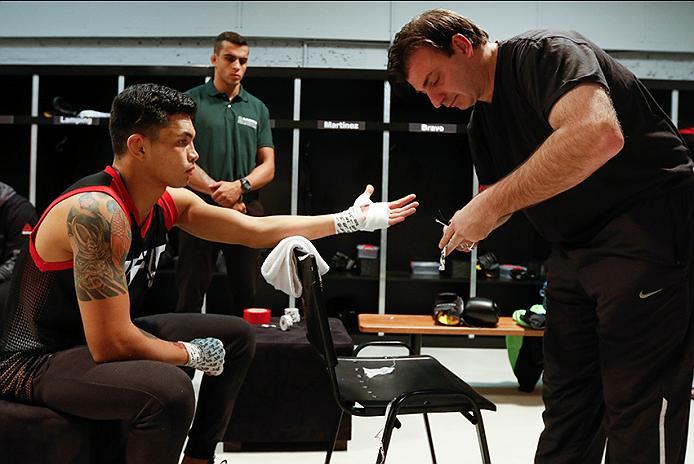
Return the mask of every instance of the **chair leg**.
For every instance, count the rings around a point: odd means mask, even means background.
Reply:
[[[480,420],[476,427],[478,434],[478,438],[483,461],[486,464],[491,464],[491,461],[484,428],[482,421],[480,416]]]
[[[344,411],[340,410],[340,414],[338,418],[337,422],[335,426],[334,432],[331,437],[331,441],[328,443],[329,447],[326,456],[325,460],[325,464],[329,464],[331,459],[332,453],[335,447],[340,428],[341,422],[343,416],[343,412]]]
[[[476,420],[472,423],[474,423],[476,427],[481,456],[484,464],[491,464],[491,461],[484,427],[481,412],[477,406],[471,401],[472,411],[472,416]],[[469,419],[467,415],[463,413],[464,416]]]
[[[424,418],[424,421],[428,439],[433,464],[437,464],[437,460],[436,459],[434,446],[432,437],[430,425],[427,412],[423,414]]]
[[[381,443],[381,447],[378,454],[376,464],[385,464],[386,457],[393,429],[397,418],[396,418],[398,406],[391,408],[387,416],[386,421],[383,432]]]

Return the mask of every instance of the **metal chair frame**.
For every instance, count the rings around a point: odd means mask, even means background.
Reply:
[[[481,409],[496,410],[496,406],[480,395],[464,382],[430,356],[412,354],[412,349],[403,343],[390,341],[377,341],[363,344],[356,347],[352,357],[336,357],[327,317],[323,309],[322,300],[322,284],[313,255],[295,251],[299,273],[303,287],[301,302],[307,327],[307,338],[323,359],[328,374],[333,396],[341,411],[337,422],[331,434],[332,439],[328,445],[325,464],[329,464],[336,441],[343,414],[349,414],[355,416],[387,416],[382,438],[382,445],[377,457],[376,464],[385,464],[393,429],[402,426],[397,418],[398,414],[423,414],[432,461],[437,464],[428,413],[443,412],[459,412],[472,424],[476,427],[480,452],[484,464],[491,463],[487,441],[481,413]],[[385,360],[393,361],[394,369],[398,369],[396,363],[405,361],[416,369],[418,363],[432,368],[444,378],[455,381],[458,388],[450,388],[450,381],[448,387],[406,390],[397,396],[358,407],[354,404],[358,398],[347,398],[341,390],[337,369],[345,366],[372,365]],[[408,349],[409,356],[387,357],[358,357],[359,352],[370,346],[401,346]]]

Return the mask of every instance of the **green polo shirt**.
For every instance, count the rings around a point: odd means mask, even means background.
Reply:
[[[198,164],[215,180],[233,180],[246,176],[255,168],[257,159],[256,154],[258,149],[264,147],[274,147],[269,122],[269,111],[263,102],[246,91],[242,85],[238,95],[230,102],[227,95],[217,90],[212,79],[202,85],[191,89],[185,92],[197,102],[197,111],[193,121],[196,132],[194,144],[199,156]]]

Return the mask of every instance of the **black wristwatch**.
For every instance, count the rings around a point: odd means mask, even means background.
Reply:
[[[242,177],[240,180],[242,191],[244,194],[248,193],[251,189],[251,184],[247,178],[246,177]]]

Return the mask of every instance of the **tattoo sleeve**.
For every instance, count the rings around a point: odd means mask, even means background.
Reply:
[[[74,252],[74,266],[75,286],[78,299],[84,301],[103,299],[127,293],[127,283],[124,271],[125,260],[130,246],[131,234],[127,219],[122,210],[114,200],[98,201],[92,193],[84,193],[78,199],[79,206],[73,206],[67,216],[67,230]],[[101,210],[103,206],[108,214]]]

